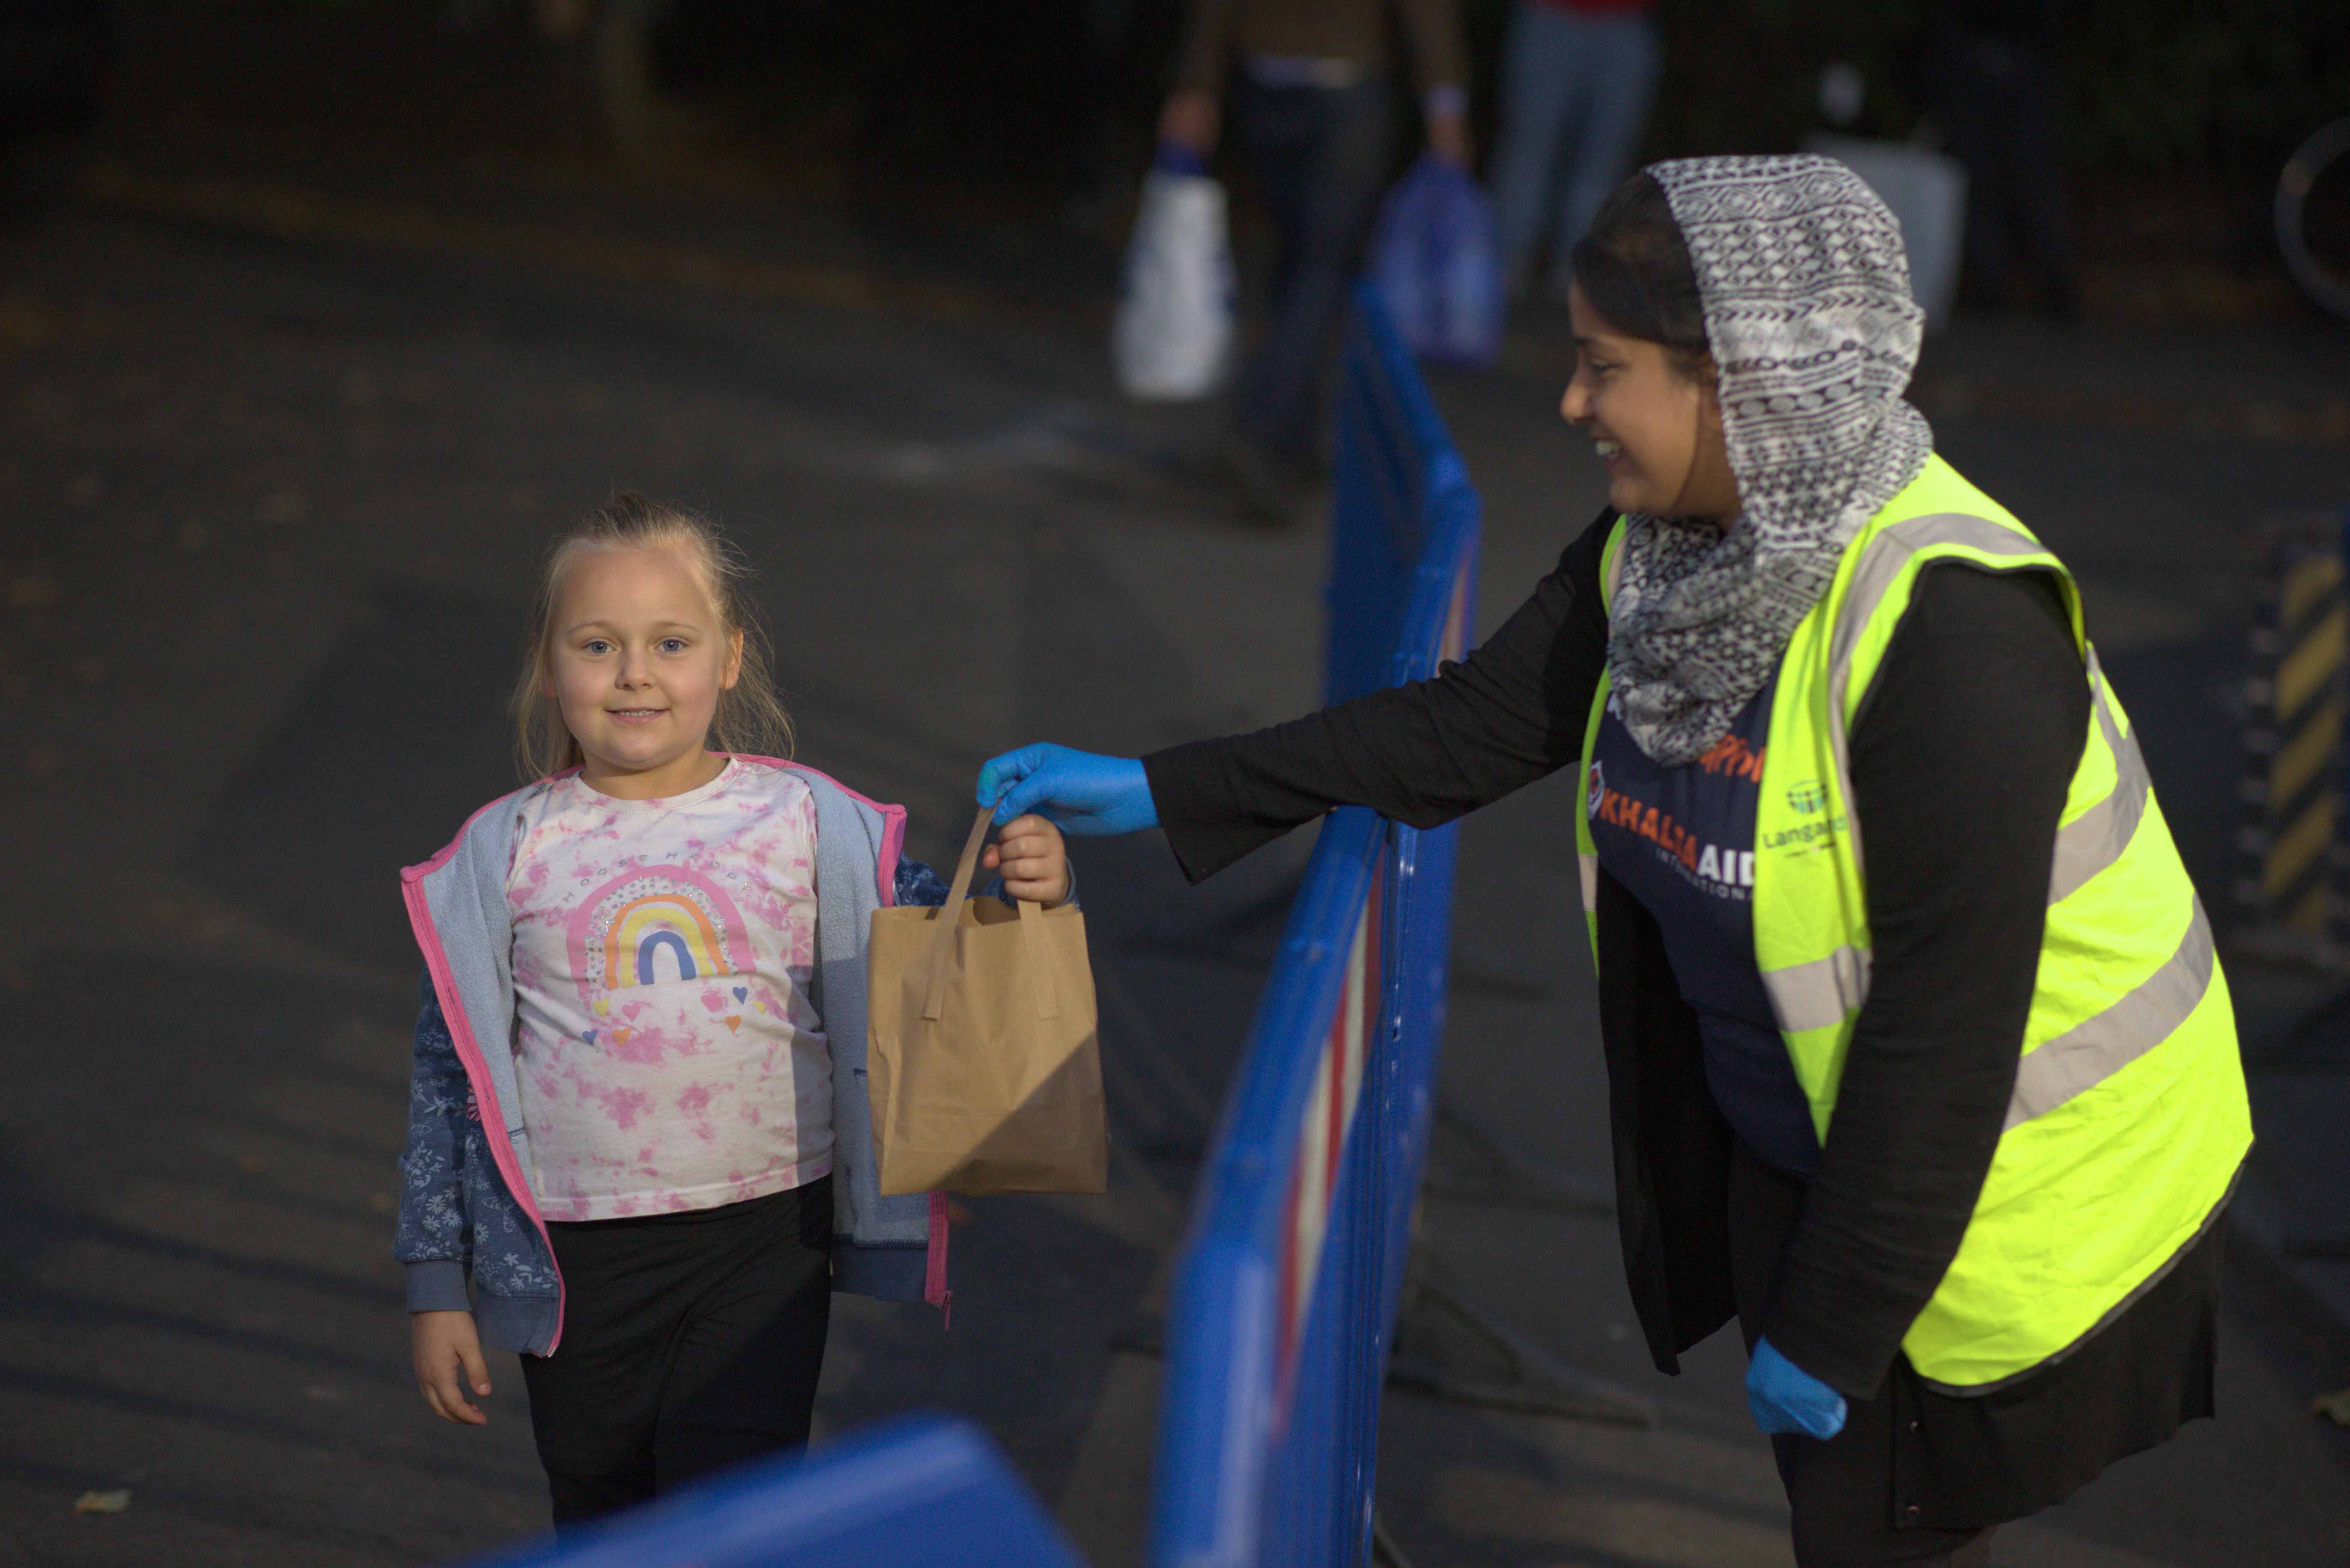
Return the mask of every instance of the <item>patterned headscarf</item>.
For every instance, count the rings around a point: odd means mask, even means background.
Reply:
[[[1650,166],[1686,241],[1699,286],[1710,348],[1717,367],[1727,453],[1742,510],[1732,524],[1636,514],[1627,520],[1610,633],[1611,681],[1624,722],[1640,750],[1662,766],[1682,766],[1702,756],[1772,677],[1795,627],[1828,588],[1846,543],[1922,469],[1933,448],[1930,426],[1902,397],[1918,353],[1923,314],[1912,300],[1899,225],[1879,199],[1843,163],[1819,156],[1693,158]]]

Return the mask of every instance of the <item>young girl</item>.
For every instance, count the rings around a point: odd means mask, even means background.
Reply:
[[[865,1092],[866,941],[875,907],[944,903],[946,888],[928,867],[900,859],[905,810],[875,804],[811,770],[749,753],[789,742],[736,557],[702,521],[624,493],[559,541],[547,560],[515,704],[528,786],[478,811],[444,851],[402,876],[425,963],[396,1256],[406,1265],[416,1375],[429,1407],[449,1421],[483,1424],[484,1344],[519,1351],[558,1528],[638,1502],[706,1473],[807,1439],[832,1290],[946,1303],[944,1197],[879,1195]],[[1051,904],[1068,897],[1069,871],[1058,830],[1031,816],[1008,826],[985,857],[1003,897]]]

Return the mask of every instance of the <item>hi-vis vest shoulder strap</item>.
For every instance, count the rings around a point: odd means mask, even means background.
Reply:
[[[2208,922],[2156,803],[2135,735],[2085,636],[2079,597],[2067,571],[2022,524],[1937,458],[1847,545],[1832,587],[1792,635],[1775,687],[1756,814],[1753,925],[1756,961],[1823,1142],[1871,972],[1864,844],[1851,804],[1848,738],[1926,566],[1960,561],[1988,571],[2043,570],[2061,585],[2092,694],[2092,716],[2054,843],[2042,957],[2002,1137],[1957,1258],[1903,1342],[1913,1366],[1946,1393],[1986,1393],[2063,1356],[2147,1290],[2219,1216],[2251,1140],[2249,1114],[2230,1002]],[[1596,924],[1596,860],[1586,807],[1576,823],[1587,914]],[[1621,524],[1603,557],[1603,596],[1611,602],[1620,572]],[[1585,780],[1609,686],[1604,675],[1586,728]]]

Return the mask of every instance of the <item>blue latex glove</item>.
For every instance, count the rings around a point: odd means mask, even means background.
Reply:
[[[999,755],[983,764],[975,794],[979,805],[995,804],[994,820],[999,826],[1029,812],[1038,813],[1071,836],[1111,836],[1139,831],[1158,825],[1158,817],[1140,761],[1088,753],[1051,743],[1037,743]]]
[[[1844,1428],[1847,1414],[1846,1399],[1833,1388],[1797,1366],[1763,1338],[1756,1343],[1746,1378],[1752,1413],[1759,1428],[1765,1433],[1802,1434],[1823,1441],[1834,1437]]]

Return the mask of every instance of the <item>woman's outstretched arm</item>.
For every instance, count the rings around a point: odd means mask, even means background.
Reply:
[[[1369,694],[1253,733],[1189,742],[1142,758],[1156,815],[1188,877],[1195,882],[1336,805],[1361,804],[1412,826],[1433,827],[1491,803],[1578,759],[1591,701],[1606,660],[1607,624],[1599,590],[1600,557],[1614,514],[1608,512],[1584,532],[1492,639],[1431,679]]]

